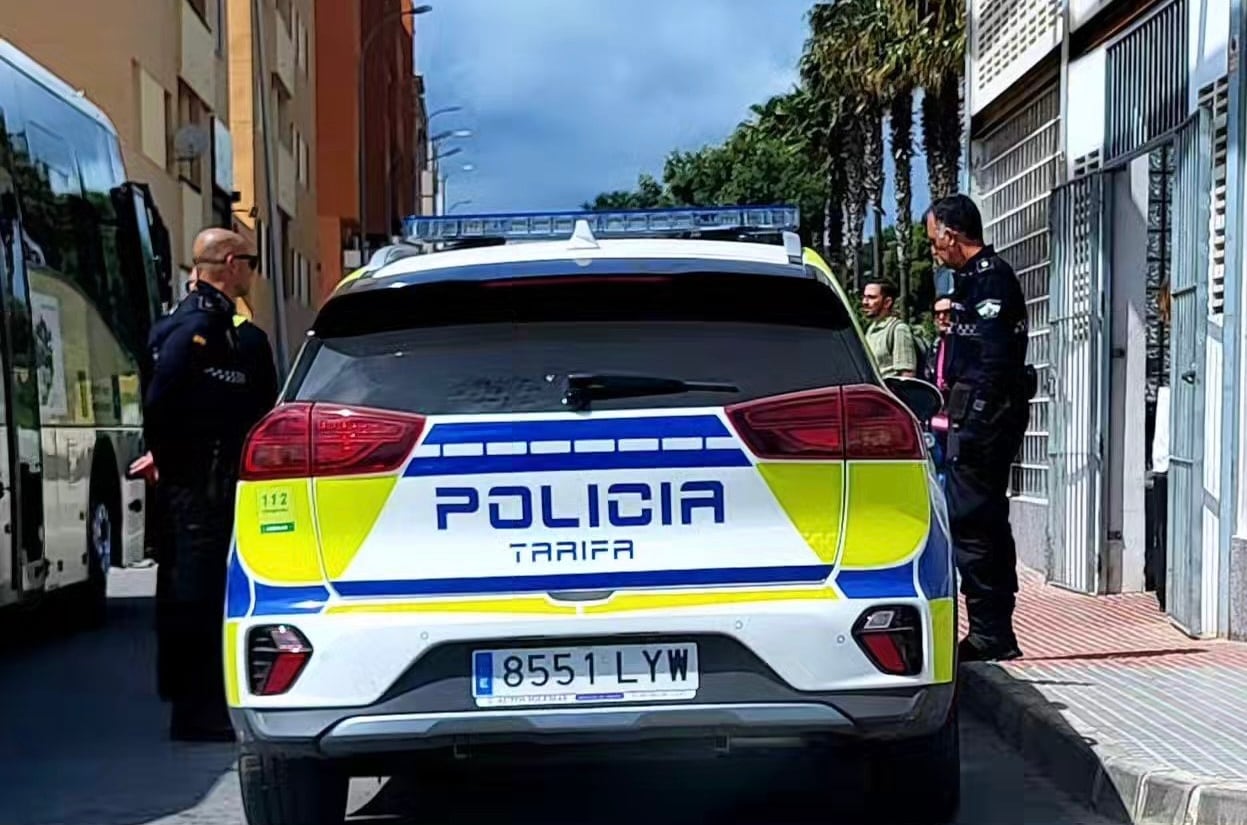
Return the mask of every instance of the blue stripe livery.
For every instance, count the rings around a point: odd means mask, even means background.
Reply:
[[[869,570],[841,570],[836,577],[836,584],[847,598],[904,598],[917,596],[913,578],[914,570],[912,562],[895,567]]]
[[[319,613],[323,608],[329,597],[329,592],[325,587],[317,585],[306,586],[277,587],[255,582],[256,602],[252,615],[256,616],[273,615]]]
[[[642,571],[551,575],[460,578],[396,581],[337,581],[333,586],[343,597],[384,597],[497,594],[654,587],[704,586],[708,585],[805,584],[825,581],[832,570],[829,566],[819,565],[800,566]]]
[[[493,455],[458,457],[416,457],[407,467],[405,473],[407,477],[505,473],[605,470],[624,469],[750,467],[750,461],[741,450],[727,449],[723,450],[697,450],[593,453],[571,453],[524,455]]]
[[[926,597],[930,599],[949,598],[954,595],[952,561],[949,550],[950,546],[948,536],[933,514],[931,520],[931,525],[926,546],[919,560],[919,581]]]
[[[236,619],[245,617],[251,609],[252,598],[249,578],[243,567],[236,547],[232,547],[227,571],[226,616],[230,619]]]
[[[551,420],[444,423],[435,424],[423,442],[430,445],[494,442],[567,441],[594,439],[701,437],[717,437],[730,435],[721,419],[713,415],[627,418],[601,418],[578,420]]]

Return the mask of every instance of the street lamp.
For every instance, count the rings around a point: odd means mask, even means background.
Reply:
[[[474,133],[469,129],[457,129],[444,131],[430,138],[431,143],[436,144],[444,140],[451,138],[465,138],[472,137]]]
[[[381,18],[368,33],[361,46],[358,73],[358,105],[359,121],[358,126],[359,202],[361,260],[367,259],[367,179],[365,127],[366,121],[366,63],[369,49],[381,32],[387,28],[388,24],[409,16],[413,17],[433,11],[431,5],[424,4],[412,8],[389,13]]]
[[[441,108],[428,115],[426,119],[429,122],[440,115],[462,111],[464,107],[457,105],[450,106]]]
[[[444,208],[446,201],[446,184],[450,176],[449,174],[440,175],[440,202],[443,207],[441,211],[442,214],[447,214],[448,210]],[[460,166],[460,171],[467,172],[471,172],[475,170],[475,165],[470,163],[466,163]],[[457,152],[460,150],[456,149],[446,153],[446,157]],[[438,193],[435,193],[435,199],[434,203],[436,212]]]

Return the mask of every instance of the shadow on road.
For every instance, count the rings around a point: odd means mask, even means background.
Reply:
[[[0,820],[7,825],[140,825],[196,806],[218,782],[235,782],[233,745],[192,745],[167,740],[167,708],[156,696],[154,672],[153,605],[150,595],[111,598],[106,628],[88,632],[59,630],[54,616],[35,613],[6,618],[0,633],[11,640],[0,652],[0,712],[5,715],[0,738]]]

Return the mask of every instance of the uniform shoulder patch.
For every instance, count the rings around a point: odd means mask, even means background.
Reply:
[[[979,271],[985,271],[991,268],[992,262],[987,258],[983,258],[978,261],[977,267]]]
[[[997,299],[987,299],[977,303],[975,308],[977,313],[981,318],[989,320],[997,318],[1001,310],[1002,302]]]

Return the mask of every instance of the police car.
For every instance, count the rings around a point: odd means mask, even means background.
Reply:
[[[812,760],[840,758],[846,744],[870,767],[870,799],[883,811],[900,806],[930,822],[948,821],[958,805],[959,755],[954,696],[956,601],[946,511],[918,421],[939,408],[935,388],[914,379],[880,379],[845,295],[822,260],[798,241],[792,207],[416,218],[404,243],[342,285],[321,309],[278,405],[251,433],[244,452],[225,614],[226,690],[241,744],[240,779],[251,825],[296,825],[341,821],[348,776],[394,758],[481,758],[569,744],[707,745],[707,754],[778,744],[804,747]]]

